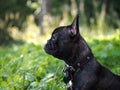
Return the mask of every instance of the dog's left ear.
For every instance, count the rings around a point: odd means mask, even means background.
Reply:
[[[79,15],[77,15],[70,26],[70,32],[72,35],[73,36],[77,35],[78,33],[79,35]]]

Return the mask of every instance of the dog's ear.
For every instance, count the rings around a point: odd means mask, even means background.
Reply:
[[[74,36],[78,34],[79,34],[79,15],[77,15],[70,26],[70,32],[72,36]]]

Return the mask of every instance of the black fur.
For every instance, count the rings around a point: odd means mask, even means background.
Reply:
[[[79,32],[79,25],[78,20],[79,22],[79,16],[76,16],[76,17],[71,25],[60,27],[56,28],[52,34],[51,38],[50,38],[44,48],[47,53],[53,55],[53,56],[65,61],[66,64],[73,67],[75,69],[73,73],[71,73],[71,79],[72,85],[66,90],[120,90],[120,77],[114,74],[104,67],[99,64],[96,60],[90,49],[83,38],[82,37]],[[83,61],[83,65],[81,66],[77,66],[78,63],[82,63]],[[88,60],[87,58],[88,56]]]

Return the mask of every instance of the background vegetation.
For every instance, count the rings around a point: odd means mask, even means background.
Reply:
[[[52,31],[57,27],[63,25],[69,25],[78,12],[80,16],[80,32],[87,42],[91,48],[94,54],[97,59],[102,65],[106,67],[114,73],[120,76],[120,9],[119,5],[120,1],[118,0],[59,0],[5,0],[1,0],[0,3],[1,8],[0,9],[0,90],[65,90],[66,86],[62,80],[63,75],[62,70],[64,66],[64,62],[57,59],[49,55],[44,52],[43,47],[45,43],[49,38]]]

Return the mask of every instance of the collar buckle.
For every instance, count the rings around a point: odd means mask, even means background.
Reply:
[[[72,78],[72,73],[75,72],[75,68],[71,66],[67,65],[65,65],[65,67],[63,71],[64,75],[63,79],[64,83],[68,84],[71,79],[72,81],[73,76]]]

